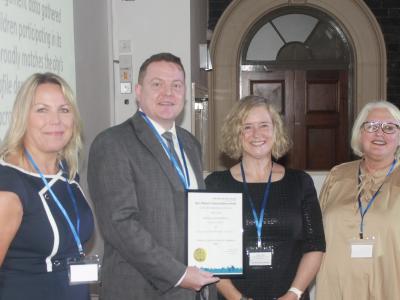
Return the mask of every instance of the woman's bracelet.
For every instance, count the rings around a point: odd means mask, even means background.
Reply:
[[[301,290],[297,288],[292,286],[288,291],[294,293],[297,297],[297,299],[300,299],[303,293],[303,291],[301,291]]]

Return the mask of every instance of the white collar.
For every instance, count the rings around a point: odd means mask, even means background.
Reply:
[[[166,130],[158,123],[154,120],[150,118],[150,117],[146,115],[146,116],[154,127],[159,135],[162,136],[163,133],[169,131],[173,133],[173,136],[176,136],[176,130],[175,123],[174,121],[172,127],[168,130]],[[139,109],[139,111],[143,112],[142,109]]]

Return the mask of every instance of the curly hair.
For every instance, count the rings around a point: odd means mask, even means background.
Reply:
[[[246,96],[239,100],[225,118],[222,128],[222,136],[220,148],[221,151],[233,159],[238,159],[243,155],[242,136],[242,127],[243,123],[253,108],[261,106],[267,110],[271,117],[274,129],[273,138],[272,156],[277,160],[288,152],[292,144],[290,139],[284,126],[283,121],[280,115],[268,99],[258,96],[252,96]]]

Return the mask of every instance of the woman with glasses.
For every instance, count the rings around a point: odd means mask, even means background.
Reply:
[[[363,300],[372,299],[377,300],[400,299],[400,224],[399,220],[400,212],[400,171],[398,166],[400,135],[399,125],[400,119],[400,112],[397,107],[387,101],[380,101],[367,104],[360,112],[353,126],[351,144],[353,152],[362,159],[336,166],[332,169],[324,183],[320,197],[323,216],[327,247],[317,279],[316,300],[352,300],[356,299]]]
[[[285,132],[280,114],[263,97],[249,96],[240,100],[228,115],[222,129],[222,151],[234,159],[239,159],[238,163],[228,170],[213,173],[206,178],[207,190],[215,192],[243,192],[244,226],[245,277],[238,279],[223,279],[216,285],[220,293],[227,300],[249,299],[260,300],[286,300],[309,299],[307,288],[318,270],[325,245],[320,208],[312,179],[305,172],[286,168],[275,161],[288,151],[290,144],[289,139]]]

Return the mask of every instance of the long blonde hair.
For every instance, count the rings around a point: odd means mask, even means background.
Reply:
[[[80,117],[75,98],[73,94],[72,90],[66,81],[58,75],[51,73],[35,73],[28,78],[22,85],[19,90],[14,103],[9,127],[2,144],[0,148],[0,158],[5,159],[11,154],[16,155],[17,159],[21,160],[25,157],[24,150],[24,138],[27,130],[29,113],[34,101],[36,91],[39,85],[48,83],[60,86],[65,99],[70,106],[72,111],[74,120],[72,136],[69,142],[59,154],[58,160],[65,160],[68,166],[68,175],[69,179],[73,179],[78,171],[79,152],[82,147],[82,126]]]

